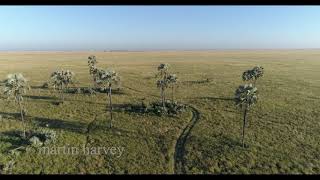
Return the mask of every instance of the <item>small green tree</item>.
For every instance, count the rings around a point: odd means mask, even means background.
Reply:
[[[165,107],[165,103],[166,99],[165,94],[165,90],[168,86],[168,80],[167,78],[169,74],[169,65],[163,63],[159,65],[157,69],[158,69],[158,72],[156,76],[157,77],[159,78],[156,82],[157,87],[160,89],[160,93],[161,99],[163,106],[164,109]]]
[[[175,75],[177,74],[169,74],[167,77],[167,81],[169,85],[170,86],[172,91],[171,94],[171,98],[173,104],[174,101],[174,89],[177,84],[178,80],[177,76]]]
[[[60,70],[62,71],[57,70],[52,73],[50,77],[51,77],[51,82],[55,90],[56,88],[59,90],[61,97],[63,103],[64,101],[64,91],[69,88],[69,85],[74,83],[74,73],[72,71],[68,70]]]
[[[108,69],[106,70],[98,70],[98,76],[97,83],[103,90],[107,90],[109,98],[109,103],[110,121],[110,128],[112,128],[113,117],[112,114],[113,107],[112,106],[112,86],[114,85],[119,86],[120,82],[120,77],[114,70]]]
[[[14,97],[15,101],[18,102],[18,103],[20,110],[21,119],[23,123],[24,128],[23,132],[23,136],[25,139],[26,135],[26,123],[24,117],[26,111],[22,103],[23,102],[23,98],[22,95],[25,94],[27,89],[31,89],[30,88],[27,82],[27,81],[24,76],[20,73],[16,73],[14,74],[9,74],[4,82],[4,94],[8,95],[10,97]]]
[[[94,87],[98,86],[97,85],[96,80],[97,82],[98,75],[98,71],[99,71],[96,65],[97,63],[96,57],[93,55],[92,55],[88,57],[88,61],[89,73],[92,77],[93,79]]]
[[[242,140],[242,146],[244,147],[245,130],[247,114],[248,112],[251,108],[257,101],[257,88],[250,84],[248,85],[246,84],[244,85],[239,86],[235,93],[235,101],[236,105],[240,107],[240,109],[244,112],[243,119]]]

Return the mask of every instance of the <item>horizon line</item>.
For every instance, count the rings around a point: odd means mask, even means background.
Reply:
[[[84,50],[86,49],[82,50],[0,50],[0,52],[159,52],[182,51],[180,52],[187,51],[233,51],[252,50],[298,50],[320,50],[320,48],[216,48],[212,49],[143,49],[139,50],[129,49],[120,49],[100,50],[88,50],[90,49]]]

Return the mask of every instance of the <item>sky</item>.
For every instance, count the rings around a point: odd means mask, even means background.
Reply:
[[[191,50],[214,49],[261,49],[320,48],[320,6],[0,6],[0,51],[7,51],[32,50],[38,51],[45,50],[131,50]]]

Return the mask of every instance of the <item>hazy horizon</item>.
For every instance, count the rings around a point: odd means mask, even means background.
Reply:
[[[0,21],[4,25],[0,30],[0,51],[111,51],[192,51],[215,50],[227,50],[300,49],[320,49],[320,26],[318,22],[320,18],[320,7],[308,6],[0,6]]]

